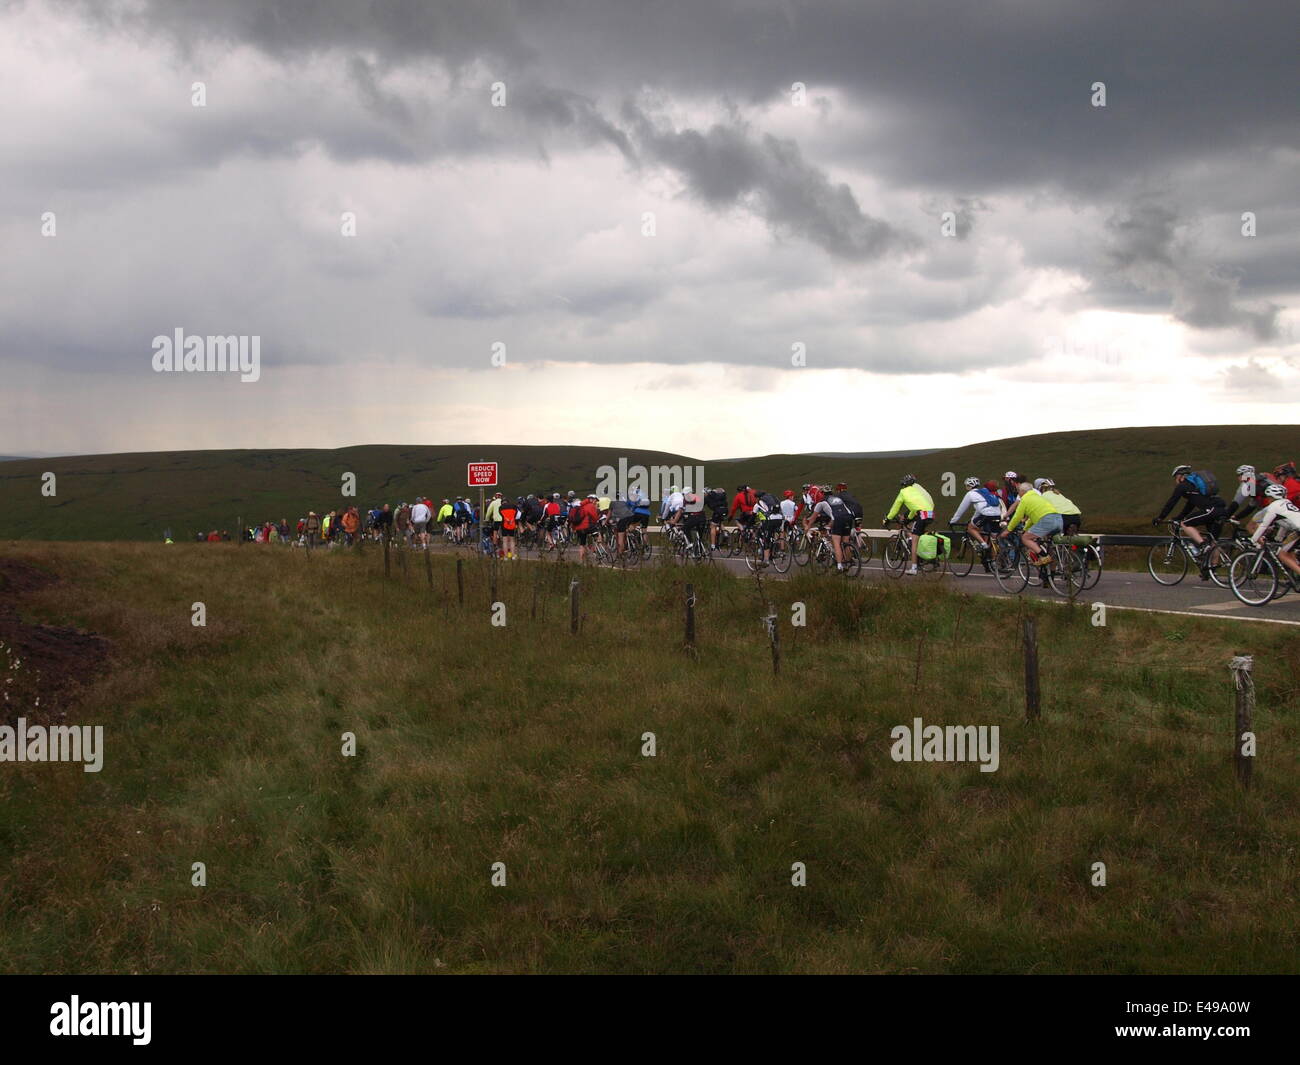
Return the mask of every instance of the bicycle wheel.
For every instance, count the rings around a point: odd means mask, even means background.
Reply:
[[[852,538],[846,538],[842,544],[842,555],[845,575],[849,577],[856,577],[860,575],[862,567],[862,559],[858,548]]]
[[[737,529],[729,538],[728,552],[730,558],[735,558],[739,557],[744,553],[746,546],[749,541],[743,529]]]
[[[1242,550],[1241,545],[1234,539],[1221,539],[1214,542],[1210,550],[1209,561],[1206,568],[1210,578],[1216,585],[1222,588],[1229,589],[1231,585],[1229,575],[1232,562]]]
[[[963,534],[952,554],[948,567],[954,576],[960,578],[966,577],[972,571],[976,558],[976,547],[969,537]]]
[[[854,538],[854,544],[857,550],[860,560],[861,567],[868,567],[872,559],[874,549],[873,547],[872,538],[864,533],[859,532]]]
[[[1153,546],[1150,550],[1147,562],[1148,569],[1152,577],[1159,583],[1166,586],[1177,585],[1188,573],[1189,563],[1186,553],[1176,539],[1169,539]]]
[[[887,575],[893,578],[900,578],[909,564],[911,556],[910,543],[906,543],[896,535],[888,541],[883,554],[882,560]]]
[[[1068,546],[1062,545],[1053,548],[1053,559],[1048,575],[1053,590],[1064,597],[1076,596],[1083,589],[1084,579],[1084,563],[1081,554]]]
[[[920,579],[927,581],[937,580],[943,576],[947,569],[947,556],[940,556],[930,560],[918,559],[918,567],[917,574]]]
[[[790,547],[775,539],[771,546],[769,557],[773,569],[783,574],[789,571],[792,561],[792,557]]]
[[[1083,549],[1084,577],[1083,590],[1089,590],[1097,584],[1100,578],[1102,570],[1102,557],[1099,549],[1092,544]]]
[[[1261,606],[1271,601],[1276,595],[1279,578],[1274,562],[1263,549],[1239,554],[1232,562],[1229,572],[1230,587],[1237,599],[1248,605]]]
[[[814,539],[802,534],[792,549],[792,555],[796,564],[802,566],[809,566],[814,553]]]
[[[1021,594],[1028,582],[1028,573],[1020,566],[1022,551],[1013,545],[1006,545],[999,550],[993,562],[994,575],[1002,590],[1011,594]]]

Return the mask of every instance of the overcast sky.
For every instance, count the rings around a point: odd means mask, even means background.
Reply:
[[[277,0],[0,1],[1,173],[0,236],[0,454],[397,443],[573,443],[663,449],[705,458],[778,452],[936,447],[1033,432],[1123,425],[1295,421],[1300,362],[1298,9],[1295,0],[1227,2],[756,0]],[[185,333],[260,336],[261,378],[153,370],[154,337]]]

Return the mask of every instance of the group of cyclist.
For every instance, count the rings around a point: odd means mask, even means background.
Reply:
[[[276,532],[250,529],[248,539],[289,541],[295,532],[308,545],[396,535],[410,546],[428,547],[433,529],[441,525],[449,543],[466,543],[477,525],[483,549],[510,561],[518,558],[521,536],[546,549],[568,540],[577,542],[580,561],[585,561],[593,536],[605,536],[619,554],[627,550],[628,531],[634,524],[645,530],[651,519],[650,500],[634,486],[623,499],[588,493],[536,492],[511,498],[495,491],[481,515],[468,497],[444,498],[438,507],[428,498],[358,513],[356,508],[300,519],[295,531],[286,522],[268,523]],[[734,522],[758,539],[761,565],[768,561],[773,544],[788,545],[794,533],[827,535],[839,573],[847,569],[844,542],[860,534],[864,508],[843,482],[784,490],[780,496],[741,483],[732,494],[719,487],[670,486],[659,505],[658,521],[717,552],[727,523]],[[1243,523],[1256,545],[1272,533],[1282,542],[1277,557],[1291,571],[1300,576],[1300,478],[1292,461],[1265,472],[1250,464],[1237,467],[1237,490],[1229,502],[1222,497],[1214,474],[1182,463],[1173,470],[1174,490],[1151,523],[1159,527],[1181,502],[1183,510],[1172,520],[1188,538],[1204,579],[1208,577],[1211,550],[1226,520]],[[1010,469],[998,480],[969,476],[948,525],[965,528],[987,571],[992,569],[991,541],[1016,537],[1033,563],[1047,565],[1046,538],[1076,534],[1083,526],[1083,514],[1050,477],[1030,478]],[[935,522],[935,499],[913,474],[902,476],[898,492],[882,523],[900,523],[912,542],[909,574],[917,574],[920,543]]]
[[[1192,551],[1200,566],[1202,580],[1208,579],[1209,564],[1225,521],[1231,520],[1245,525],[1253,544],[1258,545],[1272,533],[1280,542],[1278,560],[1295,574],[1300,575],[1300,562],[1297,558],[1297,545],[1300,541],[1300,480],[1294,461],[1281,464],[1270,471],[1259,471],[1255,465],[1244,464],[1237,467],[1237,489],[1230,503],[1220,495],[1217,479],[1210,470],[1194,470],[1189,464],[1180,464],[1173,469],[1174,490],[1152,522],[1156,526],[1162,525],[1179,502],[1183,504],[1181,513],[1172,520],[1193,543]]]

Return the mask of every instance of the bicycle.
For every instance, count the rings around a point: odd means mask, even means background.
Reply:
[[[968,576],[973,569],[977,559],[981,561],[986,571],[992,574],[997,540],[990,538],[987,542],[982,544],[971,535],[968,522],[959,522],[950,526],[954,541],[948,562],[949,571],[956,577],[961,578]]]
[[[779,535],[770,535],[756,530],[744,543],[742,555],[748,569],[752,572],[762,567],[769,566],[779,573],[787,573],[793,559],[788,547],[782,541]],[[765,553],[768,560],[762,560]]]
[[[910,528],[911,520],[897,519],[898,529],[889,539],[884,549],[882,560],[886,573],[892,578],[901,578],[911,561],[912,543]],[[938,553],[934,559],[917,558],[917,576],[926,579],[941,577],[947,568],[947,556]],[[896,523],[887,521],[886,526]]]
[[[679,526],[674,524],[666,527],[670,549],[679,564],[691,563],[696,565],[713,563],[713,555],[706,540],[701,536],[698,528],[689,534]]]
[[[836,570],[836,561],[833,542],[828,532],[822,527],[814,526],[810,531],[806,541],[808,559],[821,573],[828,573]],[[841,557],[843,568],[840,572],[847,576],[855,577],[860,574],[863,563],[862,557],[852,536],[843,536],[841,540]]]
[[[1282,563],[1278,556],[1282,545],[1270,540],[1264,542],[1238,554],[1232,561],[1229,571],[1229,584],[1236,598],[1247,605],[1261,606],[1281,597],[1289,591],[1300,592],[1300,577]]]
[[[1194,541],[1182,532],[1183,526],[1178,520],[1169,520],[1170,537],[1153,546],[1149,551],[1147,565],[1151,575],[1160,585],[1173,586],[1181,582],[1193,564],[1219,587],[1229,588],[1228,570],[1232,560],[1232,548],[1223,546],[1214,538],[1202,543],[1198,552]]]
[[[1064,597],[1073,598],[1085,587],[1085,564],[1083,552],[1075,551],[1072,545],[1059,542],[1055,533],[1040,539],[1041,554],[1038,559],[1032,559],[1017,537],[1010,541],[1002,542],[998,556],[994,564],[994,574],[1001,588],[1011,594],[1019,594],[1027,586],[1050,588]]]

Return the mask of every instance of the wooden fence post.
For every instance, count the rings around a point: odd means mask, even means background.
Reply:
[[[695,616],[694,612],[695,598],[693,584],[688,582],[685,586],[685,643],[687,648],[693,652],[695,648]]]
[[[925,639],[925,632],[919,636],[916,658],[914,681],[914,690],[918,690],[920,686],[922,670],[923,654]]]
[[[1252,733],[1252,721],[1255,698],[1253,678],[1253,656],[1237,653],[1230,661],[1229,666],[1234,676],[1235,698],[1235,742],[1234,757],[1237,780],[1244,789],[1249,789],[1251,784],[1254,744],[1253,736],[1248,740],[1247,735]],[[1250,753],[1244,753],[1249,744]]]
[[[384,573],[386,578],[390,577],[391,573],[390,560],[390,540],[386,530],[383,535],[384,559]]]
[[[242,546],[244,539],[243,535],[242,516],[237,516],[237,545]]]
[[[462,608],[464,603],[463,559],[458,557],[456,561],[456,575],[458,591],[458,603]]]
[[[1037,640],[1035,618],[1031,615],[1026,613],[1023,618],[1023,635],[1024,653],[1026,721],[1035,721],[1039,719],[1040,711],[1040,697]]]
[[[493,607],[498,600],[497,587],[498,569],[496,559],[494,555],[490,567],[490,605]]]
[[[570,587],[570,608],[571,634],[578,635],[580,623],[580,582],[576,578],[571,580]]]
[[[401,551],[399,554],[404,581],[409,579],[408,561],[407,556],[409,553],[409,548]]]
[[[774,611],[763,619],[766,624],[771,645],[774,676],[780,676],[781,656],[778,617]]]
[[[431,545],[426,545],[424,552],[424,558],[427,582],[430,593],[433,591],[433,574],[431,560]]]

